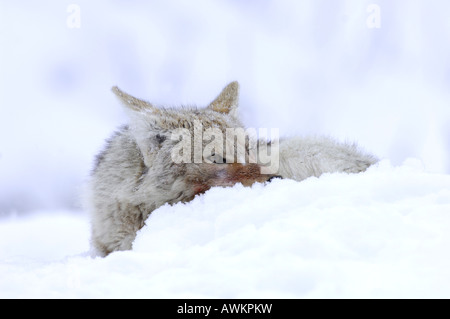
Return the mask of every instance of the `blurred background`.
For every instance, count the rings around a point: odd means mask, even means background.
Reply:
[[[450,2],[443,0],[285,0],[120,1],[0,1],[0,216],[45,210],[80,209],[80,189],[88,177],[95,155],[115,128],[128,120],[109,88],[116,84],[133,95],[160,105],[208,104],[229,81],[238,80],[241,85],[241,116],[248,127],[279,128],[281,135],[330,135],[342,141],[356,141],[367,150],[398,165],[409,157],[420,158],[428,172],[450,173]]]

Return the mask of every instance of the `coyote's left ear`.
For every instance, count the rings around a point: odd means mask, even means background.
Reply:
[[[216,98],[208,107],[214,111],[226,114],[230,114],[232,116],[237,117],[237,112],[239,96],[239,85],[237,81],[234,81],[227,85],[222,91]]]
[[[161,138],[159,124],[161,117],[161,111],[150,103],[146,101],[137,98],[126,93],[116,86],[111,89],[114,93],[124,105],[130,120],[129,126],[132,134],[142,154],[145,163],[147,167],[151,167],[153,158],[152,155],[159,147]]]

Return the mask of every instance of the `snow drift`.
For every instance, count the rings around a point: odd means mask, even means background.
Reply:
[[[385,160],[360,175],[329,174],[299,182],[288,180],[276,180],[266,185],[259,184],[252,187],[215,188],[186,204],[166,205],[153,212],[136,238],[133,251],[116,252],[105,258],[89,257],[89,227],[87,217],[81,213],[36,214],[32,217],[0,220],[0,298],[30,297],[97,298],[103,297],[190,298],[238,298],[395,297],[450,297],[450,175],[425,173],[419,160],[407,160],[403,166],[395,167]]]

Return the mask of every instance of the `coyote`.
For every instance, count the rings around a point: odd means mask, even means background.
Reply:
[[[262,174],[260,165],[256,162],[248,164],[233,162],[234,154],[223,155],[212,148],[210,154],[203,154],[205,160],[197,161],[193,159],[196,154],[189,156],[190,161],[178,162],[172,151],[179,141],[172,136],[181,129],[195,135],[196,123],[200,123],[203,129],[213,128],[220,131],[225,135],[228,128],[239,128],[243,126],[237,115],[239,84],[233,81],[205,108],[190,107],[178,108],[158,108],[147,102],[127,94],[114,86],[113,91],[124,105],[130,117],[130,124],[120,128],[107,142],[105,148],[97,157],[88,188],[87,207],[91,214],[91,242],[96,254],[104,256],[114,251],[131,249],[137,231],[142,228],[149,214],[157,208],[166,203],[186,202],[192,200],[195,196],[215,186],[229,186],[239,183],[249,186],[256,182],[266,182],[277,174]],[[200,148],[206,143],[202,141]]]
[[[97,155],[87,192],[87,208],[91,215],[91,243],[95,254],[105,256],[114,251],[131,249],[137,231],[143,227],[148,216],[151,212],[166,203],[188,202],[198,194],[203,193],[214,186],[231,186],[237,183],[249,186],[256,182],[265,182],[277,177],[294,179],[299,181],[311,176],[318,176],[325,172],[361,172],[377,160],[371,156],[361,153],[356,147],[336,143],[328,139],[304,139],[296,138],[277,141],[257,141],[253,144],[246,140],[239,139],[225,156],[222,151],[227,147],[215,134],[215,147],[207,147],[206,140],[195,141],[195,138],[199,125],[203,131],[212,130],[225,136],[225,144],[231,141],[226,133],[228,129],[238,129],[244,127],[238,116],[238,104],[239,86],[237,82],[231,82],[207,107],[159,108],[145,101],[132,96],[113,86],[112,90],[125,107],[130,119],[129,124],[122,127],[107,140],[105,149]],[[250,151],[264,149],[270,149],[272,155],[276,155],[276,171],[264,171],[264,164]],[[194,135],[194,143],[188,138],[181,148],[179,146],[184,135]],[[239,147],[245,150],[240,162],[235,153]],[[184,154],[180,161],[180,150]],[[235,140],[232,136],[232,146]]]

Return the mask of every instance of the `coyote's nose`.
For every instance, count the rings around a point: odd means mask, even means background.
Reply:
[[[273,176],[268,179],[267,182],[271,182],[272,180],[277,178],[282,179],[283,177],[278,175],[277,176]]]

